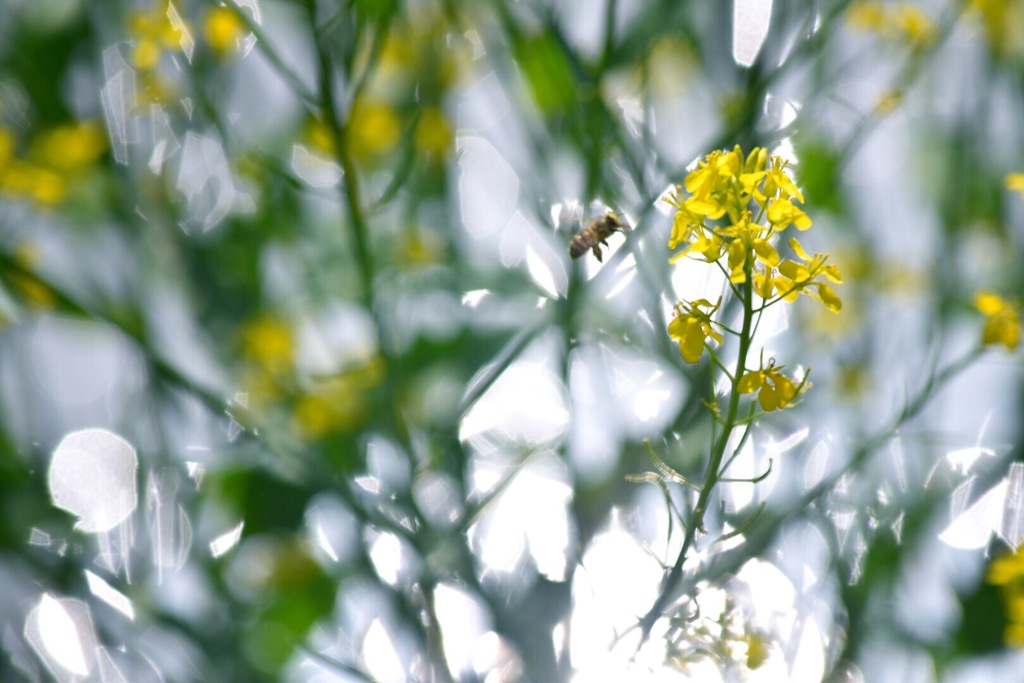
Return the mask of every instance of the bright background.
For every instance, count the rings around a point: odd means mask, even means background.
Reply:
[[[982,323],[970,300],[983,287],[1011,296],[1024,291],[1024,198],[1003,182],[1024,163],[1024,1],[868,3],[785,1],[238,0],[239,11],[208,1],[3,0],[0,7],[0,679],[36,681],[780,681],[992,681],[1019,677],[1024,657],[1005,643],[1007,605],[984,577],[990,559],[1024,540],[1020,355],[996,348],[932,391],[929,380],[977,344]],[[659,199],[709,150],[760,145],[789,159],[815,224],[804,246],[831,254],[844,273],[842,314],[802,301],[763,321],[758,344],[790,369],[813,367],[813,388],[799,407],[760,419],[730,474],[764,481],[723,485],[711,515],[718,528],[745,531],[720,545],[705,538],[688,575],[693,597],[662,620],[639,653],[635,623],[652,605],[683,536],[659,485],[625,478],[655,469],[642,440],[685,477],[700,479],[708,442],[708,365],[687,366],[665,331],[675,301],[722,294],[721,275],[698,263],[667,264],[671,208]],[[603,258],[568,259],[567,244],[582,222],[613,208],[636,229],[612,237]],[[683,485],[666,484],[675,506],[692,499]]]

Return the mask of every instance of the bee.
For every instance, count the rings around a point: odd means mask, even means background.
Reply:
[[[598,261],[602,262],[602,253],[600,245],[608,246],[606,239],[619,230],[627,231],[631,228],[615,214],[610,212],[604,215],[594,218],[581,230],[574,235],[569,245],[569,252],[572,259],[577,259],[590,249]]]

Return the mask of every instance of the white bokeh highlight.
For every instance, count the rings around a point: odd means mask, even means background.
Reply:
[[[737,64],[748,67],[752,65],[760,52],[768,33],[770,24],[773,0],[734,0],[733,27],[733,57]]]
[[[138,462],[135,450],[125,439],[105,429],[87,429],[67,434],[54,451],[49,470],[48,483],[53,504],[78,518],[75,528],[88,533],[106,532],[116,527],[131,515],[137,504],[136,473]]]

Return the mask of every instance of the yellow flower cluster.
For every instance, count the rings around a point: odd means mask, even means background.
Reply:
[[[812,220],[801,207],[805,198],[786,171],[788,162],[777,156],[769,157],[766,149],[756,148],[746,155],[738,144],[730,151],[714,151],[698,162],[697,166],[665,200],[676,209],[668,247],[679,250],[669,259],[674,262],[686,257],[719,265],[726,273],[735,291],[753,315],[780,301],[795,301],[802,293],[820,301],[833,313],[839,312],[843,303],[828,283],[841,283],[839,268],[828,262],[828,254],[809,254],[795,237],[787,241],[794,257],[783,259],[774,245],[780,234],[792,226],[803,232],[812,226]],[[671,337],[679,343],[681,356],[689,363],[698,362],[710,339],[721,345],[722,338],[712,318],[720,304],[703,300],[677,303],[676,314],[667,329]],[[741,393],[759,392],[761,406],[767,411],[787,407],[806,387],[783,376],[772,359],[755,372],[746,372],[735,387]],[[760,298],[755,308],[753,294]]]
[[[806,379],[797,385],[780,371],[785,367],[776,365],[775,360],[770,358],[766,366],[762,360],[761,367],[756,371],[744,373],[737,386],[737,390],[742,394],[758,392],[758,400],[763,410],[767,412],[785,408],[798,396],[810,387]]]
[[[178,96],[179,84],[160,69],[165,54],[182,54],[191,62],[197,42],[196,31],[192,19],[183,11],[182,4],[166,0],[157,0],[150,7],[133,11],[127,18],[126,26],[131,45],[128,62],[138,71],[141,86],[136,105],[168,102]],[[201,36],[216,59],[224,59],[241,49],[247,32],[245,23],[239,16],[239,8],[222,4],[209,7],[201,17]]]
[[[797,239],[791,238],[788,243],[798,260],[782,260],[772,243],[774,237],[792,225],[799,230],[807,230],[813,222],[796,203],[803,203],[803,195],[785,171],[788,162],[776,156],[769,159],[765,148],[755,148],[746,157],[738,145],[730,152],[711,152],[686,178],[684,184],[690,196],[685,198],[679,185],[666,201],[677,209],[669,242],[670,249],[682,247],[670,260],[696,255],[711,264],[726,256],[730,282],[741,284],[752,278],[755,292],[769,304],[780,298],[791,302],[803,293],[822,301],[830,311],[839,312],[842,301],[822,278],[837,284],[842,281],[836,265],[827,263],[828,256],[821,254],[808,255]],[[759,211],[755,217],[751,209]]]
[[[128,30],[133,39],[131,58],[131,64],[141,71],[151,71],[157,67],[164,50],[184,49],[191,41],[191,29],[171,2],[165,1],[157,4],[147,11],[137,11],[131,14],[128,20]]]
[[[982,337],[982,341],[984,345],[1001,344],[1010,350],[1016,349],[1021,339],[1021,324],[1019,307],[1014,303],[1006,300],[991,291],[983,290],[976,294],[973,301],[975,308],[983,314],[985,318]]]
[[[937,35],[937,30],[932,20],[915,5],[909,2],[895,3],[884,3],[866,0],[852,5],[848,11],[847,18],[848,23],[855,28],[876,33],[885,40],[896,43],[906,45],[916,50],[923,49],[932,43]]]
[[[988,583],[1000,587],[1005,607],[1008,622],[1004,634],[1004,641],[1012,647],[1024,647],[1024,553],[1019,549],[1014,553],[1007,554],[993,561],[988,570],[986,577]]]
[[[297,376],[295,361],[297,342],[290,323],[278,317],[263,315],[252,320],[241,329],[240,338],[241,353],[247,362],[242,371],[241,383],[249,398],[249,408],[259,414],[273,407],[287,407],[290,414],[290,424],[304,439],[315,440],[333,433],[346,432],[356,427],[365,419],[367,411],[366,393],[383,379],[383,365],[378,357],[350,365],[337,374],[326,377],[302,378]]]
[[[371,51],[369,43],[356,57],[357,70],[367,72],[365,86],[352,103],[343,127],[347,149],[357,163],[373,168],[387,161],[393,153],[407,143],[425,159],[441,163],[453,152],[454,126],[445,111],[444,101],[448,91],[472,65],[472,45],[468,40],[454,39],[449,35],[451,17],[437,11],[428,4],[409,7],[407,15],[396,15],[376,52]],[[329,120],[313,116],[301,133],[303,142],[322,154],[333,155],[337,152]]]
[[[1004,183],[1007,190],[1018,192],[1024,198],[1024,173],[1012,173],[1005,176]]]
[[[1019,29],[1024,23],[1024,0],[965,0],[965,9],[977,15],[980,19],[986,38],[996,54],[1001,57],[1018,56],[1024,53],[1024,33]]]
[[[722,300],[712,304],[703,298],[692,302],[680,302],[676,307],[677,314],[669,324],[668,331],[673,340],[679,343],[682,357],[689,363],[695,363],[699,361],[708,337],[721,344],[723,340],[722,335],[714,329],[711,317],[717,310]]]
[[[61,204],[66,199],[69,188],[88,166],[101,156],[106,149],[106,137],[101,127],[94,122],[80,122],[56,127],[41,133],[33,139],[24,155],[17,154],[15,137],[10,130],[0,127],[0,193],[17,198],[28,198],[41,207],[49,207]]]
[[[240,43],[246,32],[245,26],[235,10],[223,5],[211,8],[206,14],[203,24],[203,34],[206,42],[217,56],[223,58],[239,48]]]

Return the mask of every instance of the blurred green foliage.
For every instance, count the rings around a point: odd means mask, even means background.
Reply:
[[[132,681],[245,680],[566,680],[607,664],[577,644],[588,586],[628,563],[586,564],[588,554],[622,531],[659,578],[675,561],[695,492],[718,428],[707,408],[721,396],[708,363],[687,365],[665,330],[674,304],[703,282],[691,262],[668,266],[671,217],[663,198],[708,151],[758,145],[789,158],[816,227],[811,251],[830,252],[843,270],[843,315],[833,321],[799,306],[764,343],[791,367],[814,367],[813,388],[798,407],[750,428],[751,478],[771,467],[770,477],[711,496],[699,559],[686,563],[679,594],[655,604],[660,588],[643,584],[614,635],[626,671],[642,613],[658,617],[662,664],[692,674],[707,663],[730,681],[799,670],[793,633],[758,618],[757,591],[743,570],[771,563],[796,593],[794,632],[816,626],[822,677],[883,673],[899,653],[926,658],[937,681],[975,662],[1011,670],[1021,660],[1004,646],[1006,599],[983,578],[987,557],[1018,538],[1020,352],[980,349],[982,319],[970,306],[977,289],[1020,296],[1024,205],[1006,177],[1024,171],[1024,56],[1024,2],[775,2],[759,59],[745,67],[732,56],[746,3],[266,0],[259,2],[128,0],[98,5],[72,0],[0,4],[0,616],[3,680],[73,680],[25,627],[44,595],[78,599],[90,609],[100,647],[85,654]],[[47,471],[53,450],[68,431],[109,428],[138,449],[137,506],[129,523],[107,534],[85,534],[55,502]],[[620,211],[636,229],[614,237],[602,263],[567,258],[572,233],[604,210]],[[957,547],[939,534],[1003,481],[1008,488],[988,512],[1004,521]],[[438,606],[451,596],[483,614],[477,634],[460,633],[456,608]],[[99,574],[135,608],[127,621],[89,581]],[[530,523],[565,537],[550,560]],[[926,553],[940,564],[912,591],[917,557]],[[974,465],[949,465],[963,448],[986,451]],[[648,439],[665,466],[627,482],[626,476],[650,467]],[[721,590],[729,607],[690,617]],[[222,553],[211,548],[238,523],[242,535]],[[727,299],[718,320],[730,323],[738,307]],[[507,390],[519,371],[526,390]]]

